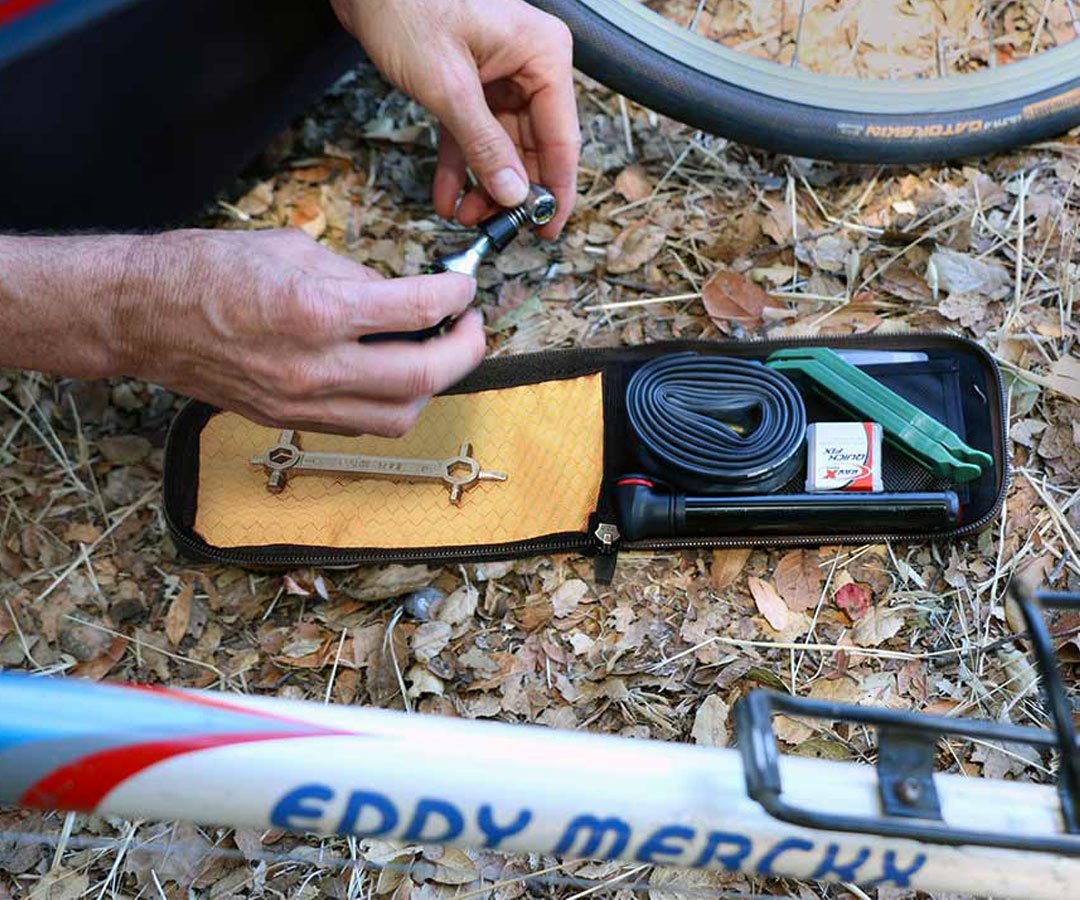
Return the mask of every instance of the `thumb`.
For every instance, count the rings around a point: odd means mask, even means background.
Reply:
[[[453,136],[463,152],[468,166],[494,201],[503,206],[512,207],[524,202],[528,191],[528,180],[524,166],[509,135],[488,107],[479,78],[474,75],[472,82],[466,90],[449,101],[445,110],[435,112]]]

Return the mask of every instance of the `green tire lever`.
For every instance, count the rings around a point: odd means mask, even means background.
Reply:
[[[775,370],[800,374],[812,381],[816,389],[831,401],[853,414],[880,423],[889,442],[938,476],[960,483],[980,478],[983,469],[993,467],[993,457],[967,445],[956,433],[829,349],[822,347],[780,349],[769,356],[766,364]]]

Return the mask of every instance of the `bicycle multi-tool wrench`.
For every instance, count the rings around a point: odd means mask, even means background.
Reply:
[[[557,199],[545,186],[531,183],[525,202],[517,206],[492,215],[478,224],[480,235],[467,247],[460,251],[440,257],[425,268],[425,274],[453,272],[475,277],[481,264],[488,255],[506,248],[526,224],[541,226],[552,220],[557,210]],[[452,326],[454,318],[448,317],[434,326],[413,332],[392,332],[369,334],[359,339],[363,344],[392,341],[423,341],[444,333]]]
[[[464,441],[456,455],[441,460],[305,451],[301,449],[294,430],[282,430],[276,444],[250,460],[252,465],[261,466],[267,473],[267,490],[273,493],[282,492],[290,474],[329,474],[408,482],[440,482],[448,488],[450,502],[459,505],[465,491],[482,481],[507,481],[507,473],[484,470],[476,459],[471,456],[471,444]]]

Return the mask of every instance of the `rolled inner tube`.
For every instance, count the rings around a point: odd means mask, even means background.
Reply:
[[[649,472],[672,486],[704,493],[768,493],[783,487],[800,469],[806,426],[806,408],[795,386],[786,376],[752,360],[690,352],[659,356],[643,365],[631,377],[625,397],[629,421],[639,442],[638,457]]]

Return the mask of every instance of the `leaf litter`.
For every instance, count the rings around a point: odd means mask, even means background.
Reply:
[[[165,428],[180,399],[159,387],[128,379],[88,383],[1,372],[0,469],[7,512],[0,530],[0,664],[14,669],[227,690],[594,731],[720,747],[732,742],[731,709],[746,692],[761,685],[812,697],[1045,725],[1021,645],[1001,646],[1020,627],[1004,596],[1013,572],[1034,570],[1051,587],[1080,589],[1080,352],[1075,321],[1077,199],[1069,187],[1080,163],[1076,137],[988,158],[979,167],[946,165],[876,172],[761,153],[656,117],[582,77],[577,87],[586,138],[578,208],[563,238],[549,245],[522,237],[504,263],[480,271],[478,304],[503,325],[488,338],[495,356],[574,345],[603,346],[717,334],[773,337],[951,329],[978,338],[1000,361],[1011,385],[1014,477],[1002,521],[951,549],[931,544],[624,554],[613,586],[596,586],[588,560],[559,556],[451,567],[395,565],[272,575],[218,567],[192,570],[163,534],[158,493]],[[508,900],[534,890],[521,879],[536,871],[577,882],[548,888],[555,897],[590,888],[628,895],[636,884],[658,897],[786,891],[764,878],[560,861],[554,857],[357,843],[358,857],[390,868],[349,871],[317,861],[352,852],[342,840],[74,816],[72,839],[116,841],[113,852],[67,849],[56,864],[40,846],[0,844],[0,896],[118,895],[299,896],[426,898],[484,890]],[[345,80],[298,123],[203,225],[236,229],[300,225],[330,248],[393,274],[417,274],[427,259],[460,245],[461,231],[434,218],[427,200],[433,129],[425,113],[363,72]],[[939,769],[972,775],[1043,780],[1049,760],[1011,747],[955,746],[938,758]],[[834,724],[780,718],[776,726],[785,750],[805,755],[873,760],[873,746]],[[63,815],[0,811],[4,828],[59,834]],[[1078,625],[1056,621],[1070,692],[1080,660]],[[736,28],[766,27],[773,12],[735,2]],[[178,853],[119,851],[127,839],[178,846]],[[787,883],[801,896],[840,896],[838,889]],[[827,5],[810,4],[821,29]],[[293,861],[268,865],[263,853]]]

